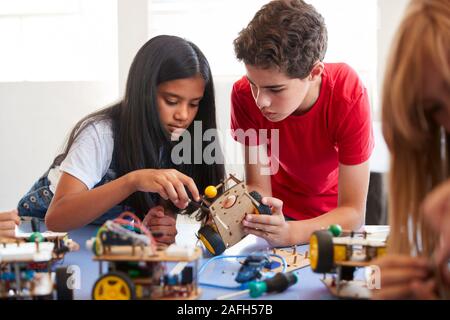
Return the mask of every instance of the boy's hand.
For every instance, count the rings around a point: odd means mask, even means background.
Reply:
[[[0,212],[0,237],[4,237],[13,238],[15,237],[15,229],[16,225],[20,225],[20,218],[19,218],[17,209],[15,209],[10,211],[4,212]]]
[[[380,268],[381,283],[381,288],[372,290],[372,299],[437,299],[435,291],[436,287],[435,279],[431,278],[432,273],[432,269],[429,262],[423,258],[412,257],[404,255],[387,255],[373,261],[371,264],[376,265]]]
[[[159,237],[155,237],[155,240],[160,243],[171,244],[175,242],[175,238],[177,234],[176,225],[176,221],[172,214],[164,209],[162,206],[157,206],[150,209],[145,217],[143,221],[144,225],[152,232],[159,232],[163,234],[163,235]]]
[[[272,213],[271,215],[254,214],[247,214],[243,222],[245,233],[252,234],[263,238],[272,246],[281,246],[290,245],[290,225],[285,220],[282,211],[283,203],[280,199],[269,197],[265,197],[261,199],[264,205],[268,205],[271,209]]]

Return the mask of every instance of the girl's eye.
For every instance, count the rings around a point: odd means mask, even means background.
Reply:
[[[191,103],[190,106],[194,108],[199,107],[199,103]]]
[[[273,93],[278,93],[283,91],[285,89],[271,89],[269,90]]]
[[[178,104],[178,101],[176,101],[166,100],[166,104],[171,105],[169,106],[174,106]]]

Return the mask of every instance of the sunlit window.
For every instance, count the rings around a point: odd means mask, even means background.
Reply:
[[[185,37],[198,45],[208,58],[214,75],[229,75],[236,76],[244,73],[244,67],[235,60],[232,43],[241,29],[245,27],[257,11],[268,1],[260,0],[151,0],[149,8],[149,35],[170,34]],[[376,92],[377,50],[377,0],[308,0],[324,17],[328,28],[329,36],[329,43],[327,55],[325,60],[329,62],[346,62],[356,69],[368,88],[372,101]]]
[[[2,50],[0,50],[0,81],[67,81],[112,80],[117,79],[117,0],[0,0],[0,39],[2,39]]]

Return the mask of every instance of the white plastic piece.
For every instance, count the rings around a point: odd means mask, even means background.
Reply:
[[[37,247],[36,243],[32,242],[22,243],[18,245],[15,243],[9,243],[4,246],[0,246],[0,262],[20,261],[41,262],[50,261],[52,258],[52,254],[54,247],[54,243],[50,242],[42,242],[38,244],[39,250]]]
[[[347,245],[354,245],[367,246],[378,247],[382,247],[386,246],[385,242],[384,241],[374,240],[370,240],[361,238],[343,237],[335,237],[333,238],[333,242],[334,244]]]
[[[95,238],[91,238],[91,239],[86,240],[86,247],[91,253],[93,249],[93,243],[94,245]]]
[[[41,233],[41,235],[45,238],[64,238],[69,233],[63,232],[58,232],[46,231]],[[16,237],[22,239],[27,239],[34,233],[26,232],[22,232],[18,229],[16,229]]]
[[[144,234],[139,234],[126,228],[120,224],[115,222],[111,220],[107,220],[109,221],[106,221],[105,225],[107,229],[117,234],[130,238],[134,239],[136,245],[143,244],[146,246],[150,245],[150,240],[148,236]]]
[[[187,258],[193,255],[195,251],[195,247],[194,246],[171,244],[166,250],[166,255],[169,256],[174,257]]]
[[[169,276],[172,276],[180,274],[186,266],[187,266],[188,262],[180,262],[169,272]]]

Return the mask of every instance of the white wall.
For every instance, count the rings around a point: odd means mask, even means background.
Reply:
[[[381,103],[381,97],[382,87],[387,60],[393,37],[402,18],[406,7],[410,0],[378,0],[379,19],[378,20],[378,65],[377,78],[379,97]],[[378,112],[375,116],[379,119],[381,108],[378,108]]]
[[[118,76],[119,80],[119,95],[123,96],[129,69],[136,54],[139,49],[148,39],[148,34],[147,30],[148,22],[148,14],[149,0],[118,0],[118,50],[119,72]]]
[[[240,179],[244,178],[243,158],[242,151],[242,146],[231,137],[230,128],[230,106],[232,86],[234,82],[240,79],[232,76],[231,76],[214,76],[214,82],[216,94],[216,104],[218,128],[220,133],[222,148],[224,152],[225,160],[225,168],[227,173],[233,174]]]
[[[118,0],[118,52],[119,57],[118,74],[119,82],[104,83],[98,82],[20,82],[10,83],[0,82],[0,209],[14,207],[18,200],[47,168],[63,143],[73,125],[83,116],[118,99],[123,91],[129,66],[137,50],[147,39],[147,17],[143,13],[148,12],[146,0],[129,1]],[[394,30],[400,19],[407,0],[379,0],[380,12],[378,46],[379,51],[378,60],[379,75],[377,83],[381,84],[382,77],[381,73],[385,66],[385,57]],[[219,128],[226,133],[229,127],[230,118],[229,114],[231,85],[237,79],[233,77],[216,76],[215,80],[218,114]],[[377,146],[373,166],[378,171],[387,170],[387,153],[379,129],[379,123],[376,127]],[[224,147],[230,145],[237,154],[232,156],[242,161],[240,149],[230,137],[225,135]],[[227,165],[227,171],[242,177],[243,173],[242,165]],[[229,149],[225,148],[226,156],[230,155]]]
[[[384,72],[386,68],[387,60],[392,41],[395,33],[403,15],[407,4],[409,3],[409,0],[378,0],[378,23],[377,46],[378,53],[377,56],[377,77],[378,97],[377,106],[372,110],[375,110],[373,117],[375,121],[373,126],[375,142],[375,147],[370,162],[370,167],[372,171],[379,172],[387,172],[389,168],[389,152],[381,132],[381,97],[384,78]]]
[[[65,140],[74,124],[85,115],[112,102],[116,98],[117,86],[115,82],[110,83],[88,82],[18,82],[14,83],[0,83],[0,207],[4,209],[15,207],[19,199],[31,186],[36,179],[45,172]]]

